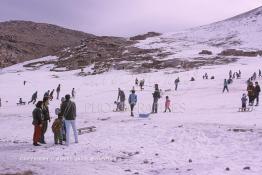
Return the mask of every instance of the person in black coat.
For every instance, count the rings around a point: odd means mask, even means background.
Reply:
[[[42,111],[43,103],[42,101],[38,101],[36,105],[36,107],[33,111],[32,114],[33,118],[33,122],[32,123],[34,126],[33,143],[34,146],[41,146],[38,143],[40,140],[42,129],[43,115]]]
[[[254,94],[254,98],[256,101],[256,106],[258,106],[259,102],[259,95],[261,90],[259,85],[258,82],[255,82]]]
[[[159,100],[161,96],[160,97],[160,93],[159,89],[155,89],[154,93],[152,94],[153,96],[153,102],[152,109],[152,113],[157,113],[158,109],[158,100]]]
[[[42,111],[43,115],[42,130],[41,134],[40,143],[45,144],[46,144],[45,139],[45,134],[47,130],[48,126],[48,120],[49,122],[51,121],[50,118],[49,107],[48,109],[49,101],[49,97],[44,97],[43,100],[43,106]]]

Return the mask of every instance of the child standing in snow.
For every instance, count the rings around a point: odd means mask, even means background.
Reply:
[[[63,138],[62,133],[62,129],[63,125],[62,116],[58,116],[57,120],[56,118],[52,126],[52,130],[54,134],[54,139],[55,145],[56,143],[57,145],[59,140],[59,144],[61,144],[62,145]]]
[[[164,111],[165,113],[168,109],[170,113],[171,112],[170,105],[171,102],[168,96],[166,96],[165,107],[165,111]]]
[[[243,94],[242,99],[241,97],[242,107],[242,111],[246,111],[246,105],[247,99],[246,94]]]

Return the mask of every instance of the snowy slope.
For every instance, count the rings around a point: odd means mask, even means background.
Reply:
[[[10,72],[9,68],[3,69],[0,75],[0,96],[2,100],[2,105],[0,109],[1,127],[0,142],[0,173],[31,170],[41,175],[52,174],[64,175],[75,174],[79,175],[94,174],[102,175],[106,174],[110,175],[121,174],[126,175],[138,173],[145,175],[171,175],[175,174],[186,175],[219,175],[223,174],[236,175],[260,175],[262,171],[261,146],[262,128],[261,107],[256,107],[252,113],[241,113],[237,112],[240,102],[240,98],[246,87],[245,81],[253,72],[258,70],[262,64],[261,58],[244,58],[233,64],[221,66],[202,67],[201,69],[173,74],[169,74],[173,70],[168,70],[152,73],[138,75],[138,79],[146,78],[145,92],[137,90],[138,98],[138,103],[135,109],[135,118],[130,118],[129,113],[129,107],[127,112],[117,113],[111,111],[115,108],[113,104],[117,96],[117,88],[121,87],[127,95],[133,86],[136,76],[125,72],[115,71],[99,75],[83,77],[75,77],[77,71],[67,72],[49,72],[47,68],[35,71],[27,70],[21,70],[21,65],[16,65],[20,72]],[[36,148],[32,146],[32,134],[33,130],[31,113],[34,108],[34,105],[16,106],[19,96],[28,101],[34,91],[38,91],[41,98],[46,90],[56,88],[58,83],[62,84],[62,95],[69,93],[74,86],[77,93],[75,101],[77,105],[77,127],[97,126],[97,132],[81,135],[79,144],[72,143],[69,147],[53,145],[53,136],[49,125],[47,134],[47,145]],[[172,113],[162,113],[164,105],[164,97],[159,102],[160,107],[159,114],[152,115],[148,118],[139,118],[139,115],[151,112],[153,85],[158,82],[162,90],[171,89],[170,93],[166,91],[163,96],[169,95],[172,103]],[[243,78],[234,82],[229,88],[231,93],[222,94],[223,79],[228,76],[229,69],[236,71],[241,69]],[[59,101],[55,100],[50,103],[50,110],[53,122],[55,116],[54,111],[59,105]],[[179,91],[175,92],[173,82],[179,76],[181,80]],[[202,80],[202,76],[205,72],[216,77],[215,80]],[[246,132],[237,132],[229,131],[238,128],[248,129]],[[189,81],[192,76],[196,78],[195,82]],[[242,170],[248,166],[252,170]],[[23,87],[24,80],[29,82]],[[225,171],[228,166],[230,171]],[[262,79],[258,79],[261,84]]]
[[[163,35],[157,37],[149,38],[145,40],[136,45],[141,48],[159,48],[167,52],[173,53],[170,58],[178,57],[186,59],[188,58],[199,56],[198,53],[202,50],[206,49],[209,50],[213,50],[215,54],[216,54],[226,49],[258,50],[261,50],[262,46],[262,42],[261,38],[262,34],[262,7],[260,7],[251,11],[226,20],[215,23],[208,25],[190,29],[180,32],[163,34]]]

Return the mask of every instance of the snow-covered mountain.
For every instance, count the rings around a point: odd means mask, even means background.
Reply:
[[[141,48],[156,48],[161,49],[170,54],[169,58],[178,57],[183,57],[187,58],[188,56],[191,58],[195,56],[199,56],[198,54],[202,49],[212,50],[216,54],[220,53],[223,50],[229,49],[248,50],[256,51],[262,49],[262,42],[261,38],[262,34],[262,6],[246,13],[222,21],[207,25],[189,29],[181,32],[163,34],[163,35],[151,38],[145,40],[136,45]]]

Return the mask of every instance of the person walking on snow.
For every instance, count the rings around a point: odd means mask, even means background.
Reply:
[[[42,110],[43,103],[42,101],[38,101],[36,105],[36,107],[33,111],[32,114],[33,118],[33,122],[32,123],[34,126],[33,143],[34,146],[42,146],[39,144],[38,143],[40,140],[42,128],[42,123],[43,119]]]
[[[31,101],[28,102],[29,105],[32,101],[33,103],[34,104],[35,104],[37,97],[37,90],[32,96]]]
[[[175,90],[176,92],[178,87],[179,81],[180,83],[179,77],[175,80]]]
[[[135,94],[135,90],[130,91],[132,92],[129,96],[128,101],[130,105],[131,111],[131,116],[133,117],[134,116],[133,111],[135,104],[136,106],[137,100],[137,95]]]
[[[259,85],[258,82],[255,82],[254,95],[254,100],[256,100],[256,106],[260,105],[259,104],[259,95],[261,90]]]
[[[226,89],[228,93],[229,91],[228,86],[228,82],[225,78],[224,81],[224,83],[223,94]]]
[[[65,100],[62,104],[61,109],[61,113],[58,115],[64,116],[65,120],[66,130],[66,145],[69,146],[70,142],[70,125],[72,128],[74,133],[75,143],[78,143],[78,135],[76,125],[76,107],[75,103],[70,100],[70,96],[69,94],[65,96]]]
[[[171,112],[170,105],[171,102],[168,96],[166,96],[165,107],[165,111],[164,111],[165,113],[168,109],[170,113]]]
[[[125,105],[125,95],[124,91],[119,88],[118,89],[118,94],[117,101],[120,100],[120,108],[121,106],[120,110],[123,111],[124,111]]]
[[[59,100],[59,96],[61,89],[61,88],[60,84],[59,84],[56,90],[57,94],[57,100]]]

